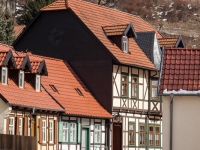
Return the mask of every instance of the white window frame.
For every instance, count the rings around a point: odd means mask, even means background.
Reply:
[[[77,123],[72,123],[74,122],[70,123],[70,142],[76,142],[77,130]]]
[[[126,53],[130,52],[129,51],[128,48],[128,37],[126,36],[122,36],[122,51]]]
[[[21,70],[19,71],[19,86],[20,88],[24,88],[24,71]],[[20,83],[21,80],[21,83]],[[20,85],[21,84],[21,85]]]
[[[19,135],[23,135],[23,118],[19,118]]]
[[[28,135],[29,137],[31,133],[30,130],[31,132],[30,127],[30,120],[31,120],[28,116]]]
[[[10,135],[14,135],[15,132],[15,117],[9,117],[9,133]],[[12,124],[11,123],[12,122]],[[13,129],[11,130],[11,129]],[[11,121],[12,120],[12,121]],[[12,132],[11,132],[12,131]]]
[[[63,122],[63,142],[68,142],[69,138],[68,139],[69,131],[69,126],[68,122]]]
[[[94,143],[96,144],[97,143],[101,143],[101,135],[102,133],[101,128],[101,124],[94,124]]]
[[[8,68],[6,67],[2,67],[2,71],[1,76],[2,74],[1,79],[1,81],[3,85],[7,85],[7,83],[8,79],[7,81],[8,75]],[[4,78],[3,73],[5,70],[5,82],[3,82],[3,76]]]
[[[42,142],[45,143],[46,143],[47,139],[46,138],[46,120],[42,120]]]
[[[54,120],[49,120],[49,143],[54,143]]]
[[[41,76],[37,74],[36,76],[35,87],[36,92],[40,92],[41,88]]]

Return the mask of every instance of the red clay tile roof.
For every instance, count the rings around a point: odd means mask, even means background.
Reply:
[[[103,118],[112,118],[112,115],[107,112],[98,102],[91,94],[90,92],[68,64],[64,61],[59,59],[55,59],[46,57],[40,57],[45,59],[48,70],[48,76],[42,76],[41,80],[43,85],[52,96],[61,103],[62,107],[63,105],[66,111],[66,114],[75,115],[87,116]],[[54,92],[52,88],[48,85],[54,85],[58,92]],[[74,89],[77,88],[82,92],[83,96],[78,95],[80,94]]]
[[[119,35],[123,35],[124,32],[128,25],[129,24],[124,24],[126,25],[122,25],[108,26],[104,26],[103,29],[106,35],[108,36]]]
[[[93,33],[107,48],[111,53],[113,55],[114,55],[117,60],[122,63],[151,69],[155,69],[155,66],[153,64],[146,56],[139,47],[135,41],[131,41],[130,43],[133,44],[128,48],[133,47],[130,51],[135,53],[127,54],[122,52],[122,50],[114,44],[110,42],[110,40],[105,35],[102,29],[102,27],[109,26],[114,26],[124,24],[128,24],[131,22],[136,32],[155,31],[158,38],[162,38],[162,36],[150,25],[142,19],[140,17],[120,11],[112,9],[102,6],[87,2],[80,0],[69,0],[68,7],[74,11],[74,12],[83,22]],[[41,9],[41,11],[61,10],[68,9],[66,8],[65,7],[65,0],[59,0]],[[136,49],[133,48],[135,47]]]
[[[168,38],[160,38],[158,39],[159,43],[159,44],[161,47],[164,46],[168,48],[175,48],[178,41],[179,37],[170,37]]]
[[[45,90],[41,88],[41,92],[36,92],[34,88],[30,85],[30,83],[25,82],[25,88],[21,89],[12,79],[8,78],[8,84],[6,85],[2,85],[0,82],[0,94],[7,100],[9,104],[14,105],[19,105],[25,107],[34,107],[37,109],[43,109],[52,110],[63,111],[63,108],[54,101],[48,94]],[[11,47],[3,44],[0,44],[0,54],[4,51],[9,49],[13,47]],[[18,54],[13,54],[16,55]],[[13,50],[12,52],[14,52]],[[20,60],[21,62],[21,59]]]
[[[14,33],[16,39],[22,32],[25,28],[25,25],[16,25],[18,26],[14,26]]]
[[[196,91],[200,90],[200,49],[195,49],[175,48],[168,48],[170,49],[165,49],[164,55],[164,59],[162,71],[162,76],[161,80],[160,93],[162,94],[165,89],[167,89],[167,91],[173,91],[171,90],[179,91],[180,89],[190,91]]]

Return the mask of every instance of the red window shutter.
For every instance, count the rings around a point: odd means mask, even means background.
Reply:
[[[28,117],[24,117],[23,120],[23,128],[24,136],[28,136]]]
[[[42,138],[42,118],[40,118],[39,121],[39,143],[42,143],[43,139]]]
[[[19,117],[15,117],[15,134],[18,135],[19,135]]]
[[[57,144],[57,140],[58,136],[57,138],[58,133],[57,120],[54,120],[54,144]]]
[[[9,134],[9,128],[10,122],[10,118],[8,116],[6,126],[6,134]]]

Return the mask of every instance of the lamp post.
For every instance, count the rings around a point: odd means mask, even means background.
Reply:
[[[122,121],[122,115],[119,114],[119,111],[118,113],[114,118],[115,121],[120,122]]]

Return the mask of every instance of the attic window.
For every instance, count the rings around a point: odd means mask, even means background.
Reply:
[[[8,69],[5,67],[3,67],[2,70],[2,74],[1,81],[3,85],[7,85],[7,81],[8,73]]]
[[[19,86],[20,88],[24,88],[24,71],[21,71],[20,69],[19,74]]]
[[[83,96],[83,94],[79,88],[75,88],[75,89],[80,96]]]
[[[40,75],[36,75],[36,81],[35,88],[36,92],[40,92],[41,78],[41,76]]]
[[[128,53],[128,40],[127,36],[122,36],[122,50],[124,53]]]
[[[54,85],[49,84],[49,85],[52,89],[54,92],[58,92],[58,91]]]

